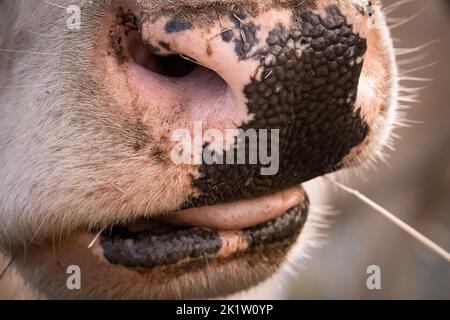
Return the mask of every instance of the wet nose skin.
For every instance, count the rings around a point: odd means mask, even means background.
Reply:
[[[174,18],[157,27],[143,28],[143,35],[159,54],[182,53],[194,58],[202,64],[217,72],[234,91],[237,102],[243,102],[250,117],[239,126],[242,130],[279,129],[279,171],[274,175],[261,175],[263,164],[211,164],[203,163],[200,167],[201,176],[192,183],[203,195],[189,201],[195,205],[202,205],[234,200],[244,197],[253,197],[289,187],[339,169],[345,156],[356,146],[362,143],[368,134],[368,127],[355,104],[359,80],[366,50],[366,40],[359,36],[349,21],[336,6],[330,5],[321,12],[308,11],[304,12],[296,11],[271,12],[255,17],[243,12],[232,12],[222,23],[228,23],[232,28],[222,28],[217,37],[225,46],[210,46],[205,39],[211,36],[211,32],[195,29],[189,20]],[[164,37],[159,36],[163,25]]]

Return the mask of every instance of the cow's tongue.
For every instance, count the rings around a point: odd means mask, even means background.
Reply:
[[[183,226],[200,227],[218,230],[239,230],[259,225],[277,219],[290,209],[299,205],[304,201],[304,194],[301,186],[297,186],[269,195],[257,198],[241,200],[234,202],[196,208],[192,208],[173,213],[161,219],[165,222],[172,225]]]

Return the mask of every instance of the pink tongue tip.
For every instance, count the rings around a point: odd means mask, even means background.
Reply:
[[[239,230],[251,227],[279,218],[290,209],[299,205],[304,201],[305,195],[301,186],[297,186],[269,195],[257,198],[241,200],[234,202],[184,210],[169,215],[163,218],[163,221],[169,224],[181,226],[192,226],[220,230]]]

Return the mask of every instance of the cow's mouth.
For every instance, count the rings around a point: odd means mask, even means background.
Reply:
[[[206,207],[188,209],[173,213],[159,219],[143,219],[127,225],[116,225],[103,232],[99,241],[104,257],[111,263],[141,270],[163,267],[187,267],[193,263],[212,260],[225,261],[266,250],[274,246],[281,246],[288,247],[293,244],[300,233],[307,219],[309,203],[308,198],[301,187],[297,186],[292,188],[263,197]]]

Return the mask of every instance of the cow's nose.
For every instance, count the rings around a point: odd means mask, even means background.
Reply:
[[[220,86],[214,86],[204,77],[191,78],[190,82],[197,81],[196,87],[210,105],[204,103],[194,108],[192,114],[209,114],[203,118],[211,128],[214,119],[220,130],[226,129],[225,123],[243,130],[244,135],[234,141],[234,147],[225,149],[220,162],[211,163],[203,162],[200,168],[201,176],[193,183],[203,195],[197,201],[210,204],[245,197],[253,197],[297,184],[338,169],[352,149],[363,142],[368,133],[368,128],[355,104],[360,76],[366,49],[366,42],[349,20],[336,6],[332,5],[321,11],[272,10],[256,15],[240,12],[234,12],[218,17],[219,21],[203,24],[185,17],[166,17],[143,23],[140,29],[143,38],[154,53],[163,57],[179,55],[187,61],[192,61],[215,72],[226,83],[232,94],[232,99],[225,99]],[[248,153],[262,147],[251,148],[245,135],[252,130],[258,134],[265,132],[269,139],[267,155],[273,154],[272,161],[279,161],[275,171],[264,171],[270,164],[261,162],[257,153],[257,163],[251,163]],[[229,153],[240,149],[243,142],[247,153],[245,163],[236,163],[237,157],[226,157]],[[185,77],[191,70],[186,63],[181,63],[169,77]],[[192,102],[199,95],[195,92],[185,92]],[[236,121],[219,121],[232,118]]]

